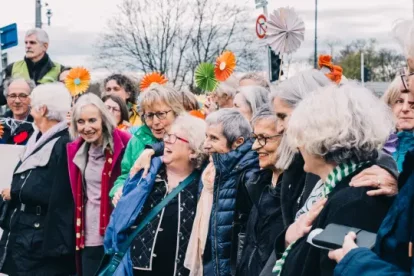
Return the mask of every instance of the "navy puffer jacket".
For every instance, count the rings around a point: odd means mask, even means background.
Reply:
[[[251,150],[253,144],[249,141],[247,141],[235,150],[225,154],[213,154],[213,161],[216,169],[216,173],[214,187],[214,198],[210,220],[210,225],[208,241],[206,246],[211,245],[211,255],[211,259],[213,271],[212,275],[219,276],[226,276],[231,275],[231,267],[232,247],[237,240],[232,240],[234,228],[233,225],[236,206],[237,187],[242,187],[238,184],[241,181],[245,182],[240,184],[248,183],[248,180],[253,173],[259,170],[258,156],[257,153]],[[210,250],[206,249],[206,253]]]

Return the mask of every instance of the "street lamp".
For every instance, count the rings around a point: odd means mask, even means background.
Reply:
[[[314,46],[314,68],[317,69],[318,65],[317,63],[318,59],[317,55],[318,51],[317,46],[317,29],[318,11],[318,0],[315,0],[315,29]]]

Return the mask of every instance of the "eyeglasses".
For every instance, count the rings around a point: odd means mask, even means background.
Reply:
[[[253,142],[257,141],[258,142],[261,147],[262,145],[262,147],[266,145],[268,140],[274,138],[283,136],[283,134],[279,134],[271,136],[256,135],[255,133],[252,133],[250,138],[252,142]]]
[[[119,113],[120,111],[120,109],[118,108],[107,105],[106,104],[107,109],[111,112]]]
[[[177,141],[177,139],[182,141],[186,143],[189,143],[189,141],[174,134],[170,134],[166,133],[163,138],[164,142],[167,142],[173,144]]]
[[[409,71],[405,66],[404,68],[400,68],[398,73],[401,78],[404,88],[404,90],[400,92],[404,93],[408,93],[409,91],[409,77],[413,75],[414,75],[414,72],[409,72]]]
[[[161,112],[151,113],[144,114],[144,118],[147,120],[152,121],[155,115],[159,120],[163,120],[166,119],[168,113],[173,111],[171,110],[167,111]]]
[[[12,95],[7,95],[7,98],[13,101],[14,101],[18,98],[22,101],[27,99],[30,96],[26,94],[10,94]]]

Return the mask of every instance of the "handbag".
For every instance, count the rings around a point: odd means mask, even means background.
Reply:
[[[146,225],[150,222],[163,210],[165,206],[183,190],[189,185],[200,175],[200,171],[195,171],[183,181],[166,196],[160,203],[155,206],[139,224],[135,230],[129,236],[126,241],[119,246],[119,251],[114,253],[110,251],[105,254],[101,262],[100,268],[96,274],[96,276],[111,276],[114,274],[122,260],[126,254],[133,241],[140,232],[144,229]]]

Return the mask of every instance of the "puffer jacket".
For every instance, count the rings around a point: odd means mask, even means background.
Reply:
[[[231,275],[234,268],[237,250],[237,239],[238,233],[245,225],[235,226],[236,214],[248,212],[249,214],[252,204],[246,200],[245,210],[237,210],[236,205],[236,198],[241,198],[237,191],[238,187],[244,191],[241,193],[247,193],[244,186],[248,181],[252,174],[259,170],[259,166],[257,153],[251,150],[252,146],[252,142],[248,141],[235,150],[225,154],[213,154],[212,156],[216,171],[214,186],[214,197],[210,220],[210,228],[203,259],[205,275],[225,276]],[[248,193],[243,197],[248,199]]]
[[[142,125],[134,134],[128,144],[123,157],[121,165],[121,174],[115,182],[113,187],[110,192],[109,196],[112,198],[118,189],[123,186],[129,175],[130,170],[139,156],[144,150],[146,145],[155,143],[157,140],[153,135],[150,129],[146,125]]]

